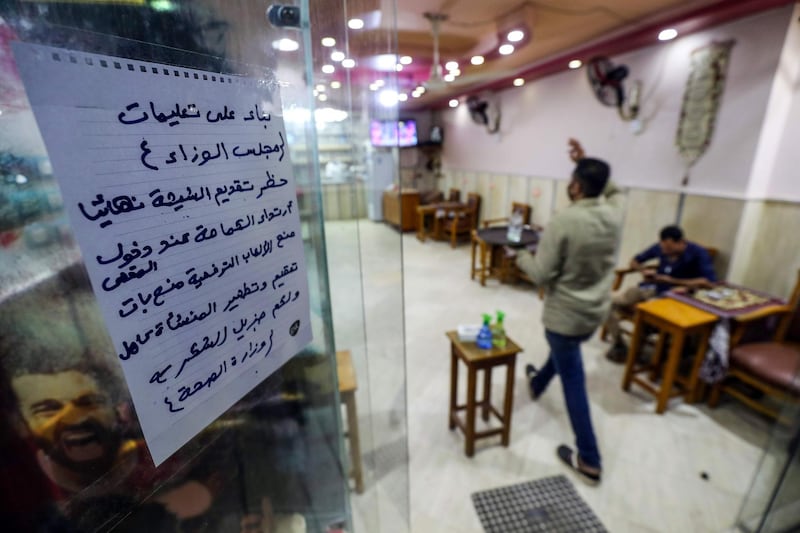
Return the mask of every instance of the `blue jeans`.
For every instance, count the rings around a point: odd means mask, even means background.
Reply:
[[[531,385],[536,396],[541,396],[556,373],[561,377],[566,405],[575,436],[579,457],[586,466],[597,468],[601,468],[601,460],[591,421],[590,410],[586,389],[580,344],[591,338],[591,335],[575,336],[567,336],[546,330],[545,335],[550,348],[550,353],[546,363],[531,381]]]

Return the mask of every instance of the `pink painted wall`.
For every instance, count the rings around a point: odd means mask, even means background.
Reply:
[[[645,129],[637,135],[616,115],[616,110],[602,106],[594,97],[583,69],[565,72],[516,88],[511,88],[498,94],[503,115],[501,133],[492,135],[471,122],[465,105],[442,113],[445,130],[443,169],[556,178],[567,178],[572,166],[565,155],[566,139],[571,136],[579,137],[590,154],[609,160],[616,180],[625,185],[656,190],[679,190],[685,167],[675,147],[675,136],[685,83],[689,72],[689,55],[692,50],[716,40],[736,39],[732,52],[727,82],[710,147],[691,172],[692,180],[686,192],[736,198],[746,197],[757,146],[792,10],[791,5],[614,58],[614,62],[628,64],[632,79],[642,79],[642,116]],[[792,109],[800,115],[800,97]],[[788,150],[792,157],[798,157],[797,150]]]

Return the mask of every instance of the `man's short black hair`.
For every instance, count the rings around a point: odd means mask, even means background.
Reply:
[[[600,196],[604,189],[608,181],[610,174],[610,168],[608,164],[602,160],[591,158],[582,158],[577,163],[573,173],[573,178],[578,181],[585,197],[592,198]]]
[[[660,232],[660,240],[670,240],[674,242],[679,242],[684,239],[684,234],[682,230],[679,226],[675,225],[671,225],[663,228]]]

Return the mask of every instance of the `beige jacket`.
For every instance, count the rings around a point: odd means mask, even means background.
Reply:
[[[544,232],[535,255],[523,250],[517,256],[516,263],[539,286],[545,289],[543,324],[547,330],[567,336],[578,336],[592,333],[606,317],[610,304],[610,295],[617,248],[620,238],[623,215],[623,194],[610,180],[601,197],[576,201],[567,208],[555,215]]]

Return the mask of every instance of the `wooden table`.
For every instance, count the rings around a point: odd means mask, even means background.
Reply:
[[[479,349],[474,342],[460,342],[456,331],[450,331],[445,334],[451,341],[451,372],[449,418],[449,426],[451,430],[459,427],[465,435],[465,453],[469,458],[474,455],[475,440],[498,435],[502,435],[502,446],[508,446],[510,438],[516,356],[522,349],[508,337],[506,347],[487,350]],[[507,367],[503,409],[502,415],[491,403],[491,390],[492,368],[503,365]],[[466,404],[458,405],[457,400],[459,365],[459,360],[467,365],[467,397]],[[486,423],[492,414],[502,423],[500,428],[476,432],[475,427],[476,410],[480,405],[482,418]],[[477,400],[477,374],[479,370],[484,370],[483,395],[481,400]],[[466,411],[466,420],[462,421],[458,416],[459,411]]]
[[[623,390],[628,391],[632,383],[638,384],[657,398],[656,413],[663,414],[671,397],[684,395],[687,402],[694,403],[697,389],[699,369],[708,348],[709,337],[713,326],[718,320],[717,316],[671,298],[659,298],[642,303],[636,306],[633,333],[626,364],[622,385]],[[677,373],[686,338],[697,334],[700,338],[699,345],[693,359],[689,377],[684,379]],[[645,336],[645,328],[649,326],[656,328],[659,334],[653,358],[649,363],[641,364],[637,362],[640,346]],[[653,381],[656,377],[667,335],[671,336],[671,346],[666,360],[660,388],[651,381],[638,375],[647,372]],[[673,391],[676,384],[684,390]]]
[[[394,226],[403,232],[408,231],[412,231],[416,229],[416,209],[419,204],[420,198],[419,192],[415,190],[403,190],[401,191],[385,191],[383,194],[383,217],[385,221]]]
[[[418,218],[417,225],[417,238],[424,243],[428,236],[432,234],[435,239],[442,239],[441,217],[436,216],[439,211],[444,211],[445,213],[456,213],[464,211],[468,208],[467,204],[459,202],[440,202],[436,203],[419,206],[416,208]],[[433,228],[429,234],[426,219],[433,217],[433,223],[429,225]]]
[[[503,247],[521,248],[539,241],[539,232],[531,228],[523,228],[520,241],[516,242],[507,239],[508,226],[497,226],[473,231],[472,238],[471,263],[471,280],[478,274],[481,285],[485,286],[487,279],[494,278],[504,282],[508,281],[510,269],[513,263],[509,264],[510,259],[504,257]]]

